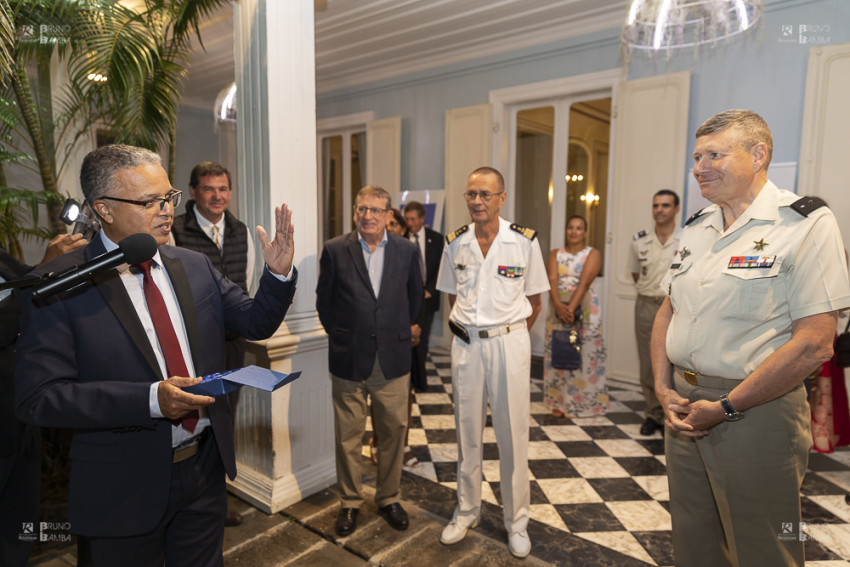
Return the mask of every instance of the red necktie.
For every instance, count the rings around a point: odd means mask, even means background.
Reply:
[[[164,358],[168,376],[189,376],[181,348],[161,293],[152,278],[150,272],[152,259],[135,265],[143,272],[143,288],[146,301],[153,323]],[[182,424],[183,428],[190,432],[194,432],[199,416],[198,410],[193,410],[179,420],[170,420],[175,425]]]

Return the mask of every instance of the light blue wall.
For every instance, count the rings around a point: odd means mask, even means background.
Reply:
[[[490,90],[605,70],[621,66],[618,28],[545,45],[328,93],[320,93],[317,98],[318,119],[372,110],[378,118],[401,116],[403,120],[402,187],[413,190],[443,187],[444,118],[445,110],[488,102]],[[704,49],[695,57],[691,54],[653,60],[636,53],[629,66],[629,79],[685,70],[692,71],[688,155],[683,156],[690,168],[691,134],[703,120],[720,110],[743,107],[752,109],[763,115],[773,130],[776,162],[797,162],[799,154],[806,70],[809,46],[799,43],[799,25],[829,25],[829,31],[819,34],[833,44],[850,42],[850,0],[765,0],[764,24],[759,33]],[[781,42],[781,25],[793,25],[795,35],[792,40]]]

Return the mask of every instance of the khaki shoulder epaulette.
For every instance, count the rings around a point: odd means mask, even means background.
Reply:
[[[521,234],[530,240],[534,240],[537,235],[537,231],[530,228],[524,227],[515,223],[510,224],[510,229]]]
[[[453,232],[446,235],[446,240],[448,244],[451,244],[453,240],[454,240],[468,230],[468,225],[464,225],[458,229]]]

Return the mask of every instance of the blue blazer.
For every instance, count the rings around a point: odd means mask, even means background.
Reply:
[[[170,421],[151,418],[149,407],[150,384],[163,378],[153,350],[117,271],[112,269],[79,286],[37,304],[30,299],[22,301],[21,334],[17,344],[16,391],[17,414],[22,420],[44,426],[74,429],[69,456],[72,462],[69,492],[69,518],[73,532],[86,536],[120,537],[152,531],[165,512],[170,492],[172,457]],[[173,286],[183,316],[196,374],[200,376],[225,369],[224,335],[228,330],[252,340],[266,339],[277,330],[293,298],[297,276],[283,283],[266,271],[253,301],[243,290],[216,271],[205,255],[182,248],[159,246],[160,256]],[[236,472],[230,411],[224,396],[208,407],[214,437],[228,475],[233,478]],[[95,238],[88,246],[64,255],[33,273],[59,272],[105,253],[101,238]]]
[[[363,256],[362,248],[356,230],[325,242],[322,253],[318,278],[316,306],[322,324],[329,338],[329,371],[336,377],[352,380],[364,380],[370,375],[377,356],[383,374],[389,380],[411,372],[411,327],[419,311],[423,295],[418,249],[413,243],[392,233],[388,233],[379,298],[374,294]]]

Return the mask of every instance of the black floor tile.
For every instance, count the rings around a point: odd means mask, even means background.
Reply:
[[[538,479],[565,478],[576,478],[581,476],[567,459],[551,459],[549,460],[529,460],[529,468],[534,477]]]
[[[568,442],[556,442],[556,445],[559,447],[566,457],[604,457],[608,454],[592,441],[570,441]]]
[[[438,482],[457,482],[457,463],[453,462],[433,462]]]
[[[628,435],[616,426],[581,426],[582,430],[594,439],[629,439]]]
[[[457,432],[455,429],[433,430],[426,430],[425,431],[426,438],[429,444],[438,444],[457,443]]]
[[[613,459],[628,472],[632,476],[643,476],[666,475],[666,467],[659,460],[654,457],[616,457]]]
[[[632,532],[632,534],[657,564],[663,566],[667,566],[674,565],[672,538],[671,532],[667,531],[649,531],[645,532]]]
[[[836,495],[845,495],[847,491],[817,474],[808,471],[804,478],[801,489],[801,493],[807,496]]]
[[[618,425],[642,424],[644,420],[636,414],[632,412],[625,413],[627,412],[618,413],[610,412],[605,415],[610,421]]]
[[[586,503],[582,504],[566,504],[554,505],[568,529],[572,532],[617,531],[621,531],[625,529],[604,503]]]
[[[632,478],[597,478],[586,480],[602,499],[607,502],[612,501],[626,501],[653,500]]]

